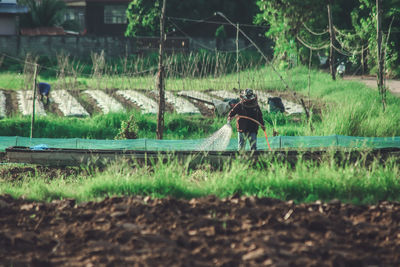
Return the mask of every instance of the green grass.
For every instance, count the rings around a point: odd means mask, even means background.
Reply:
[[[128,119],[130,114],[134,114],[135,122],[137,123],[139,130],[138,134],[139,138],[145,138],[156,139],[157,115],[142,114],[136,110],[129,113],[116,113],[104,115],[96,115],[90,118],[66,118],[53,115],[35,118],[34,137],[41,138],[76,138],[99,139],[114,139],[118,133],[121,126],[121,122]],[[219,129],[226,122],[226,118],[205,118],[199,115],[195,116],[189,116],[178,114],[173,114],[167,113],[165,116],[165,124],[164,135],[166,139],[192,139],[203,138],[211,134]],[[27,116],[23,117],[17,117],[0,119],[0,136],[21,136],[28,137],[30,133],[31,118]]]
[[[195,169],[189,167],[189,162],[182,163],[175,160],[165,163],[156,163],[150,168],[137,165],[132,167],[125,162],[118,162],[109,166],[103,173],[93,170],[85,171],[86,175],[65,176],[50,180],[45,174],[38,171],[32,175],[26,175],[20,180],[10,180],[4,176],[0,186],[0,194],[9,194],[17,198],[23,196],[29,199],[44,201],[50,201],[55,199],[72,198],[81,201],[100,200],[107,196],[138,195],[157,197],[173,196],[179,198],[190,198],[214,195],[223,198],[235,194],[262,197],[269,197],[300,202],[309,202],[317,200],[328,201],[335,198],[345,202],[360,203],[374,203],[385,200],[392,201],[400,201],[399,165],[392,160],[383,165],[375,162],[368,166],[360,167],[360,163],[335,165],[332,160],[326,160],[319,165],[309,161],[299,161],[294,168],[282,162],[270,162],[267,169],[258,165],[253,165],[242,159],[238,159],[218,170],[212,170],[208,164]],[[0,166],[0,168],[12,168],[12,166]]]
[[[388,93],[386,112],[383,111],[378,92],[366,86],[360,82],[340,80],[332,81],[329,74],[315,70],[311,70],[311,83],[308,89],[308,70],[305,66],[292,69],[279,71],[292,92],[297,92],[297,98],[310,96],[316,109],[323,107],[322,114],[313,114],[313,128],[309,127],[304,118],[298,123],[294,123],[290,118],[281,123],[276,124],[274,115],[265,114],[264,118],[269,121],[268,134],[272,133],[273,126],[281,135],[292,136],[345,135],[349,136],[384,137],[400,136],[400,129],[397,125],[400,120],[400,98],[395,97]],[[72,137],[110,139],[114,137],[122,120],[127,118],[123,113],[109,116],[98,115],[88,119],[56,118],[52,117],[39,119],[40,128],[48,126],[48,130],[40,130],[35,136],[42,137]],[[180,78],[173,75],[166,80],[166,90],[198,90],[215,89],[228,90],[237,86],[237,75],[233,73],[225,73],[221,75],[200,76],[193,74]],[[155,80],[153,75],[141,76],[111,75],[104,75],[97,79],[82,76],[78,78],[78,83],[85,88],[154,89]],[[285,85],[271,68],[255,65],[244,70],[240,74],[241,87],[261,90],[284,91]],[[167,129],[167,139],[173,138],[182,139],[207,136],[223,125],[222,120],[217,122],[203,121],[193,116],[179,117],[172,115],[166,115],[166,119],[173,118],[174,122],[189,129],[175,128],[175,134]],[[27,126],[29,119],[16,117],[0,121],[0,135],[15,135],[28,136]],[[24,80],[21,75],[2,72],[0,76],[0,88],[13,89],[22,88]],[[142,138],[155,138],[156,120],[154,116],[144,118],[143,116],[137,119],[146,128],[138,136]],[[203,123],[211,124],[213,127],[202,127]],[[191,132],[192,128],[200,129],[197,133]],[[119,122],[107,124],[110,119]],[[69,128],[69,133],[64,130]]]

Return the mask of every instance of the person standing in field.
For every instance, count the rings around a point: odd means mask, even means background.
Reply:
[[[245,150],[246,141],[249,140],[250,144],[251,150],[256,150],[257,135],[259,124],[265,132],[264,120],[263,119],[261,110],[257,100],[257,97],[254,93],[252,89],[246,89],[243,95],[240,95],[241,101],[235,105],[229,113],[227,120],[229,124],[233,117],[237,116],[236,119],[237,119],[236,124],[238,132],[238,150]],[[240,116],[245,116],[250,118],[258,122],[258,123],[246,118]]]

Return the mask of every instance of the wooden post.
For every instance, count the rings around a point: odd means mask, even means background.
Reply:
[[[312,49],[309,49],[309,54],[310,52],[309,59],[309,64],[308,68],[309,66],[308,75],[308,96],[309,101],[308,103],[310,108],[311,106],[311,102],[310,102],[311,97],[310,93],[311,95],[311,71],[312,55]]]
[[[34,65],[34,72],[33,81],[32,92],[33,96],[32,101],[32,110],[31,121],[30,138],[33,138],[34,127],[35,115],[35,110],[36,92],[37,74],[37,69],[38,67],[36,63]]]
[[[386,90],[383,83],[384,78],[383,75],[384,60],[382,52],[382,12],[381,8],[382,0],[376,0],[377,18],[377,61],[378,65],[377,82],[379,92],[381,96],[383,108],[383,110],[385,110],[386,102]]]
[[[237,74],[237,78],[238,88],[240,91],[240,76],[239,59],[239,25],[237,22],[236,27],[236,60]]]
[[[362,71],[362,76],[364,77],[365,72],[364,57],[364,45],[362,45],[361,56]]]
[[[157,80],[157,85],[159,93],[159,106],[157,126],[157,139],[163,139],[164,119],[165,106],[164,77],[163,54],[164,50],[165,34],[164,30],[165,26],[165,16],[166,4],[166,0],[163,0],[163,4],[161,12],[160,23],[160,41],[159,56],[159,60]]]
[[[332,78],[332,80],[336,80],[336,72],[334,64],[335,64],[334,47],[333,47],[335,39],[335,33],[333,27],[332,15],[331,8],[331,0],[328,0],[327,8],[328,12],[329,31],[330,37],[330,54],[329,58],[330,66],[330,70]]]

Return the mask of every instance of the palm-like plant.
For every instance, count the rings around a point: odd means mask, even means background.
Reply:
[[[22,27],[32,28],[39,27],[46,27],[59,26],[63,21],[63,15],[66,8],[66,4],[61,0],[43,0],[39,1],[33,0],[23,0],[22,3],[28,6],[30,11],[26,14],[22,16],[20,22]]]

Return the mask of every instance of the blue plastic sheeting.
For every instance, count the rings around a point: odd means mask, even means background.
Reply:
[[[11,137],[0,137],[0,151],[4,151],[8,147],[15,146],[34,147],[40,145],[45,145],[49,148],[66,148],[89,149],[103,149],[153,151],[185,151],[200,150],[201,146],[206,139],[184,140],[166,140],[144,139],[118,140],[102,140],[74,138],[68,139],[46,138],[37,138],[21,137],[17,136]],[[270,137],[269,142],[272,149],[289,148],[321,148],[332,147],[355,148],[400,148],[400,137],[357,137],[335,135],[331,136],[284,136]],[[268,146],[265,138],[258,138],[257,145],[258,150],[267,150]],[[231,139],[226,150],[237,150],[237,139]],[[205,149],[208,150],[214,150],[212,146]],[[248,143],[246,148],[249,149]]]
[[[50,92],[51,87],[50,84],[42,82],[38,84],[39,92],[41,95],[48,96]]]
[[[41,144],[37,145],[30,147],[31,150],[45,150],[49,149],[48,145],[44,144]]]

